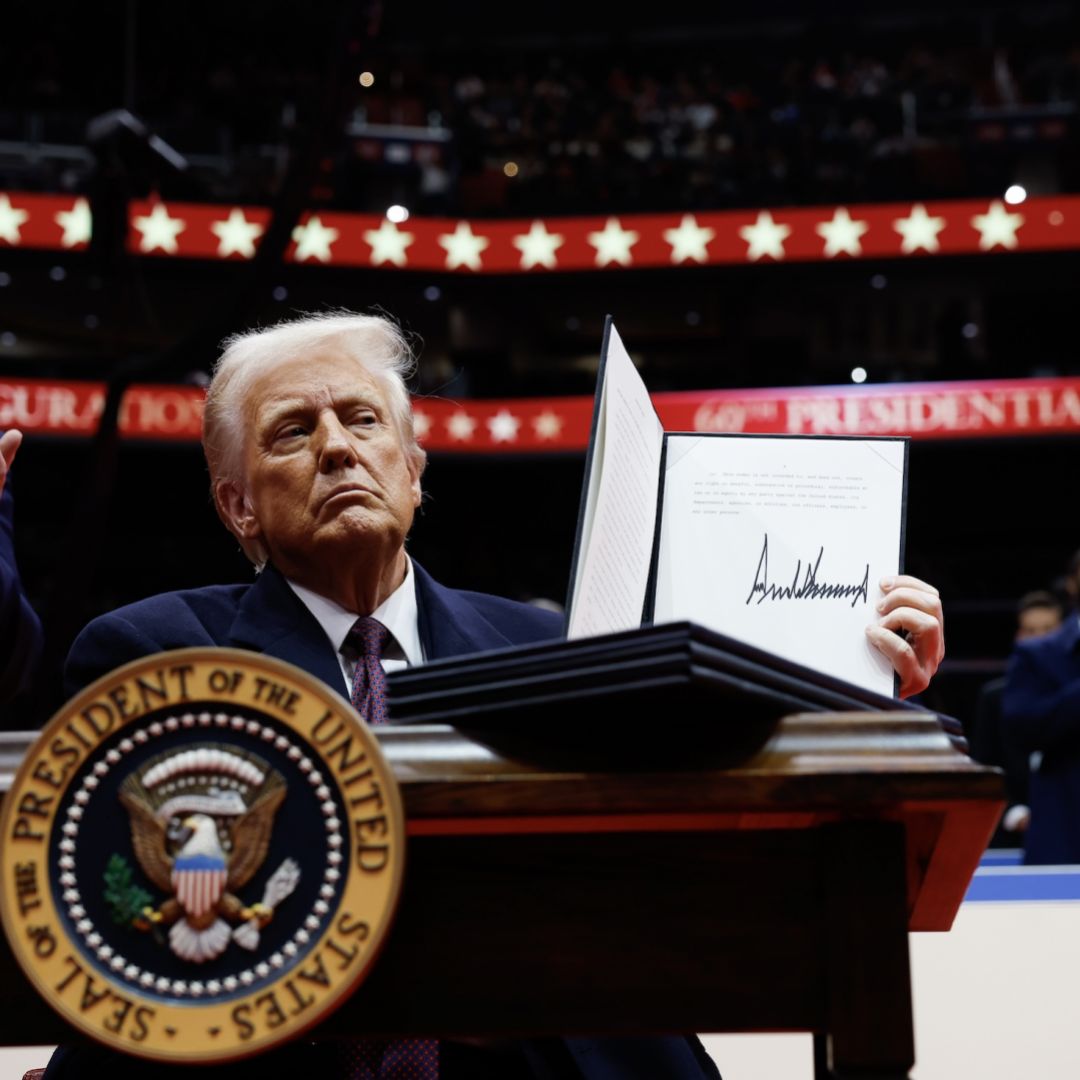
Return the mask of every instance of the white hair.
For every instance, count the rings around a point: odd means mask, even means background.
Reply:
[[[416,442],[410,396],[405,381],[417,369],[414,353],[400,326],[386,317],[339,311],[307,314],[263,330],[251,331],[231,336],[223,342],[223,351],[215,365],[204,405],[202,441],[216,507],[225,524],[231,528],[218,497],[219,481],[226,481],[243,491],[247,482],[244,472],[245,420],[244,403],[252,388],[276,366],[332,347],[352,359],[382,386],[405,453],[420,476],[426,464],[426,453]],[[266,562],[267,554],[261,543],[238,538],[245,552],[258,568]]]
[[[406,454],[421,473],[426,463],[426,452],[416,443],[410,397],[405,380],[413,374],[417,365],[410,345],[400,327],[386,317],[343,312],[312,313],[268,328],[234,335],[223,341],[223,352],[215,364],[204,407],[202,441],[212,485],[221,478],[243,485],[243,447],[245,438],[243,404],[253,385],[276,366],[332,346],[342,351],[382,384]]]

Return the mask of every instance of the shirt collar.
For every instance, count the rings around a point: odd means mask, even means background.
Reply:
[[[389,630],[410,666],[417,666],[423,663],[423,651],[420,640],[415,578],[410,558],[406,557],[406,574],[402,584],[370,615]],[[347,637],[358,617],[356,613],[346,609],[339,604],[287,578],[290,587],[305,605],[322,628],[336,651],[340,653]]]

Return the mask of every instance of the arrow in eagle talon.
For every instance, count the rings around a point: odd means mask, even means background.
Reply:
[[[300,868],[294,859],[286,858],[267,882],[261,903],[270,913],[295,890],[300,878]],[[242,947],[252,951],[257,948],[260,939],[259,916],[255,916],[238,925],[232,933],[233,940]]]

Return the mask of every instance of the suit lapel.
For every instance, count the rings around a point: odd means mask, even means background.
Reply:
[[[228,644],[264,653],[293,663],[319,678],[340,693],[344,681],[337,655],[318,622],[276,569],[268,565],[244,596],[230,630]],[[413,566],[416,579],[419,631],[426,658],[432,660],[509,647],[514,643],[488,621],[461,594],[437,584],[414,560]]]
[[[230,630],[230,644],[264,653],[294,664],[320,679],[339,694],[343,693],[344,679],[337,655],[321,626],[277,570],[268,565],[260,574],[240,603],[238,612]]]
[[[419,627],[421,640],[427,660],[434,660],[509,647],[514,643],[488,621],[459,593],[441,586],[414,560],[413,567],[416,578]]]

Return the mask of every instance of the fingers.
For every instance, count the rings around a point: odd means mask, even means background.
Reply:
[[[933,586],[911,575],[898,575],[884,578],[880,582],[881,589],[887,593],[896,588],[903,587],[918,589],[939,596],[939,591]]]
[[[21,431],[12,429],[0,436],[0,475],[4,474],[11,465],[23,438]]]
[[[938,589],[907,574],[881,581],[884,596],[877,606],[880,617],[876,626],[866,628],[869,639],[889,660],[900,679],[900,697],[908,697],[925,689],[944,656],[943,612]]]
[[[942,607],[940,598],[936,591],[932,592],[911,587],[897,587],[886,593],[878,603],[876,609],[881,616],[905,607],[919,610],[940,620],[942,616]]]
[[[0,437],[0,494],[4,488],[8,471],[22,442],[22,433],[14,428]]]

